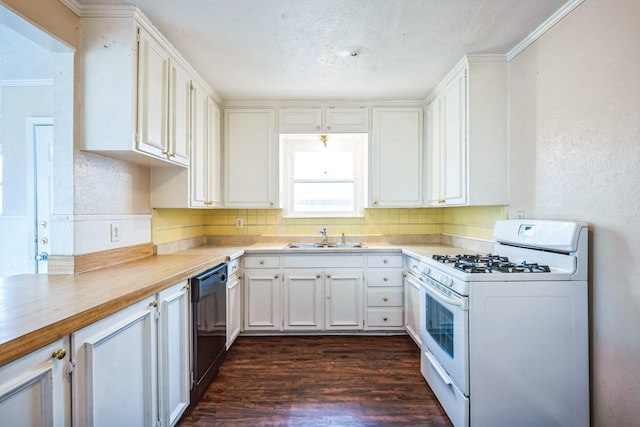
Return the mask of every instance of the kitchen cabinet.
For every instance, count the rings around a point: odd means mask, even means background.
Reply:
[[[334,269],[326,271],[325,282],[325,330],[358,330],[362,329],[363,323],[363,304],[362,300],[363,284],[363,273],[362,269]]]
[[[410,273],[406,273],[404,281],[404,287],[405,299],[404,303],[405,311],[405,329],[408,335],[412,338],[419,348],[421,348],[422,343],[419,330],[420,324],[420,285],[417,277]],[[407,258],[409,264],[417,264],[417,262],[410,258]]]
[[[369,130],[369,110],[366,108],[284,108],[278,110],[279,133],[367,133]]]
[[[404,329],[403,272],[403,255],[387,254],[368,255],[367,259],[366,314],[365,329],[388,330],[399,330]]]
[[[428,170],[426,176],[425,194],[426,206],[484,205],[503,205],[508,203],[507,195],[507,111],[507,64],[503,61],[494,61],[481,57],[470,56],[463,59],[436,89],[429,100],[426,112],[427,129],[426,146]]]
[[[83,78],[83,91],[82,149],[148,166],[178,166],[185,167],[189,165],[190,81],[195,73],[176,51],[141,13],[133,9],[110,12],[105,10],[103,16],[82,17],[82,51],[79,57]]]
[[[422,188],[423,176],[423,108],[374,108],[372,114],[371,148],[370,159],[370,207],[417,207],[422,205],[423,192]]]
[[[224,109],[224,168],[225,180],[224,203],[225,207],[246,208],[277,208],[279,204],[278,181],[278,143],[275,125],[275,109]]]
[[[70,352],[69,337],[66,336],[27,355],[0,367],[0,420],[2,425],[19,427],[42,426],[71,426],[71,397],[69,379],[69,356]]]
[[[222,178],[221,171],[221,160],[222,152],[220,140],[220,110],[204,85],[194,80],[191,85],[190,130],[191,148],[190,165],[189,169],[159,167],[151,169],[151,203],[153,208],[210,208],[222,206],[221,187]]]
[[[190,401],[191,378],[190,371],[190,352],[191,344],[190,331],[191,325],[189,288],[185,280],[159,293],[157,297],[158,305],[158,365],[159,397],[161,420],[164,420],[164,425],[174,426],[189,405]]]
[[[121,311],[71,334],[72,359],[75,364],[75,371],[72,377],[73,414],[74,424],[78,426],[91,425],[120,425],[155,426],[158,418],[157,343],[155,298],[149,297]]]
[[[227,338],[226,347],[228,351],[241,331],[242,320],[241,281],[241,276],[239,270],[240,263],[239,259],[233,259],[227,265],[228,273],[227,288]]]
[[[322,293],[323,273],[319,271],[307,270],[285,270],[284,277],[284,300],[283,315],[284,319],[283,326],[283,330],[320,330],[323,326],[322,322],[323,314],[322,309],[324,306],[322,298]]]
[[[250,331],[257,330],[277,331],[281,329],[282,322],[281,301],[281,290],[282,274],[280,268],[280,258],[276,256],[245,256],[243,260],[244,264],[243,273],[244,313],[245,317],[244,330]]]
[[[190,317],[187,281],[182,281],[156,295],[144,299],[112,315],[71,334],[71,358],[75,368],[71,382],[73,417],[74,425],[134,425],[143,426],[174,425],[189,404],[190,378]]]

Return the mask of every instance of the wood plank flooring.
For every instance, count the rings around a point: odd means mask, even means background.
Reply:
[[[355,336],[251,337],[241,336],[236,340],[220,370],[219,375],[198,404],[186,414],[178,425],[182,427],[199,426],[451,426],[450,422],[420,373],[420,351],[408,336]]]

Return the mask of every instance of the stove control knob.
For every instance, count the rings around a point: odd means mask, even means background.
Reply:
[[[451,277],[447,277],[446,280],[446,282],[447,286],[451,287],[453,283],[453,279]]]

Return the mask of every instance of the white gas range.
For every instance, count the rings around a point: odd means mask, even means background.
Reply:
[[[494,231],[494,255],[437,255],[421,259],[418,277],[421,285],[420,298],[420,332],[422,343],[421,371],[455,426],[521,426],[532,425],[585,426],[589,424],[588,335],[588,295],[587,278],[588,256],[588,231],[586,223],[542,220],[507,220],[497,222]]]

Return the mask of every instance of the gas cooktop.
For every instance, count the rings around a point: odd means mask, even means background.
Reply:
[[[463,254],[454,256],[446,255],[433,255],[433,259],[444,264],[452,264],[453,268],[460,270],[467,273],[546,273],[550,272],[549,266],[536,263],[529,263],[525,261],[518,263],[510,261],[508,257],[504,256],[491,254],[483,255],[478,254],[472,255]]]

